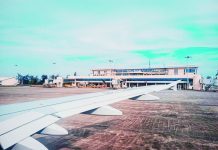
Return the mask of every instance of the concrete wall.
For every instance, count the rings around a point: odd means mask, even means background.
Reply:
[[[202,86],[200,82],[202,77],[199,75],[195,75],[193,78],[193,89],[196,90],[202,90]]]
[[[14,86],[18,85],[18,80],[16,78],[12,77],[2,77],[4,78],[0,78],[0,85],[5,86]]]
[[[168,75],[174,75],[174,69],[168,69]]]
[[[179,68],[178,71],[178,75],[184,75],[184,69],[183,68]]]

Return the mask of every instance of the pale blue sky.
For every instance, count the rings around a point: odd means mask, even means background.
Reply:
[[[214,75],[218,69],[218,0],[155,0],[151,1],[145,0],[64,0],[60,1],[56,0],[8,0],[0,2],[0,76],[14,76],[18,72],[24,74],[32,74],[36,75],[58,73],[62,75],[72,74],[76,71],[81,75],[85,75],[89,73],[91,68],[103,68],[114,67],[119,68],[148,67],[148,59],[151,59],[151,66],[155,67],[172,66],[181,66],[186,65],[186,61],[184,57],[188,55],[193,56],[189,63],[200,67],[199,72],[203,75]],[[108,59],[113,59],[115,63],[109,64]],[[52,62],[56,62],[55,66]]]

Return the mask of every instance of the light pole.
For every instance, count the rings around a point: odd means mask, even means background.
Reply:
[[[56,72],[55,69],[56,71],[56,62],[54,62],[51,64],[55,66],[53,67],[54,71],[54,79],[56,75],[55,76]]]
[[[151,68],[150,59],[149,57],[149,70]]]
[[[23,79],[22,75],[19,74],[19,70],[18,66],[19,68],[18,64],[16,64],[14,65],[15,69],[15,73],[16,71],[15,76],[18,81],[18,84],[22,84],[23,86]]]
[[[186,64],[187,62],[186,72],[185,70],[187,77],[187,90],[189,87],[189,76],[188,78],[189,68],[188,63],[189,59],[193,58],[191,56],[187,56],[185,57],[187,61]]]
[[[112,88],[112,66],[113,60],[108,60],[109,63],[111,63],[111,68],[110,66],[111,70],[111,75],[110,88]]]
[[[16,74],[18,74],[18,68],[17,70],[18,66],[16,63],[15,66],[14,64]]]

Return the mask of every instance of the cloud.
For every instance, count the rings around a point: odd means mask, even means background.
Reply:
[[[218,57],[218,47],[186,47],[188,48],[183,48],[177,49],[174,51],[173,56],[178,58],[182,58],[186,56],[200,57],[204,56],[202,57],[208,56],[206,57],[213,56]]]
[[[165,57],[171,55],[169,53],[157,51],[151,50],[135,50],[137,51],[133,50],[135,51],[130,51],[134,54],[136,54],[142,57],[150,59],[156,58],[160,58]]]
[[[217,24],[218,26],[217,11],[218,5],[216,0],[190,0],[188,3],[183,0],[174,1],[170,0],[163,1],[159,0],[155,1],[133,0],[122,0],[118,1],[114,0],[106,1],[102,2],[98,0],[76,1],[47,1],[39,0],[34,2],[25,0],[9,1],[0,1],[0,48],[2,60],[8,59],[7,63],[1,63],[0,67],[3,68],[16,62],[23,62],[23,70],[28,72],[33,68],[29,64],[42,67],[35,71],[36,74],[42,70],[53,71],[51,63],[56,62],[61,72],[69,74],[69,66],[75,68],[80,66],[81,72],[88,72],[93,67],[97,68],[110,67],[107,60],[112,58],[115,67],[145,67],[148,63],[148,59],[152,59],[152,64],[161,66],[164,64],[185,65],[184,55],[193,55],[192,61],[203,66],[207,64],[211,70],[215,68],[218,43]],[[1,69],[10,74],[10,70]],[[202,59],[203,57],[203,61],[197,62]]]
[[[199,73],[204,76],[211,75],[213,75],[216,71],[218,67],[218,47],[186,47],[184,48],[177,48],[166,51],[160,49],[152,50],[135,50],[129,51],[129,53],[139,57],[140,58],[146,58],[145,62],[149,59],[150,59],[153,67],[177,66],[187,66],[187,62],[190,65],[194,65],[199,67]],[[187,61],[188,60],[184,58],[187,56],[192,56],[190,57],[192,58]]]
[[[69,61],[86,61],[96,59],[96,56],[83,56],[85,55],[81,56],[72,56],[68,55],[64,57],[64,60]]]

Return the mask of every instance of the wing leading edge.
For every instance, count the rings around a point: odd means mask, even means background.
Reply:
[[[45,149],[45,147],[40,145],[40,143],[29,137],[36,133],[47,134],[58,135],[62,135],[67,134],[67,131],[61,127],[55,124],[55,122],[62,118],[64,118],[76,114],[86,112],[92,110],[98,109],[97,113],[92,114],[104,114],[104,109],[106,108],[107,113],[105,113],[110,115],[110,111],[114,111],[113,108],[108,108],[108,105],[123,100],[146,94],[153,92],[171,88],[177,85],[181,81],[176,81],[172,83],[165,85],[156,85],[134,88],[125,89],[110,91],[70,96],[59,98],[55,98],[47,100],[42,100],[34,102],[30,102],[0,106],[0,142],[2,149],[6,149],[13,146],[13,148],[17,150],[20,147],[25,150],[25,143],[29,143],[26,141],[31,141],[31,143],[37,143],[38,146],[32,147],[32,149],[37,149],[41,148]],[[27,149],[33,144],[28,144]],[[112,116],[116,113],[111,113]]]

